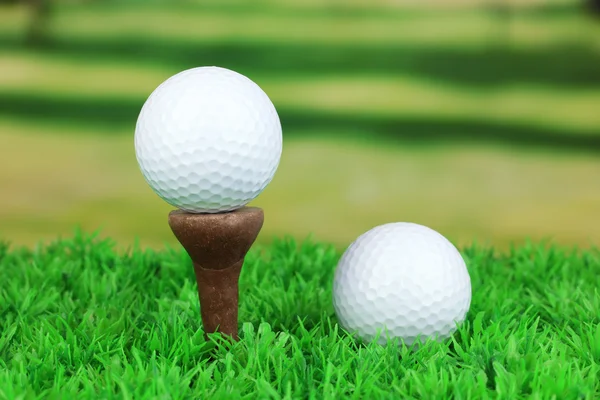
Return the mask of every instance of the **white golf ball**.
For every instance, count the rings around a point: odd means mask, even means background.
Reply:
[[[379,333],[378,343],[385,344],[388,339],[401,339],[407,345],[412,345],[420,336],[422,343],[428,338],[442,340],[450,336],[455,330],[457,325],[463,322],[471,303],[471,281],[464,261],[457,249],[443,236],[430,228],[417,224],[400,222],[381,225],[366,232],[350,245],[341,258],[335,272],[333,290],[333,304],[341,326],[367,342],[372,342]]]
[[[197,213],[211,213],[231,211],[242,207],[258,196],[271,181],[279,164],[282,151],[282,129],[276,109],[264,91],[255,83],[239,73],[221,67],[199,67],[183,71],[169,78],[156,88],[143,105],[135,129],[135,151],[143,176],[155,193],[171,205],[188,212]]]

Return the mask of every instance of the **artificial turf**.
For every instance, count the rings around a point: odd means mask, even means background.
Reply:
[[[461,250],[472,278],[473,298],[467,320],[449,341],[428,343],[416,349],[360,343],[338,328],[331,301],[332,275],[340,253],[330,246],[308,240],[300,244],[285,238],[267,247],[254,247],[246,259],[240,283],[240,342],[233,345],[215,338],[206,343],[201,328],[196,288],[190,260],[182,249],[117,251],[111,242],[78,231],[74,236],[31,249],[11,247],[6,243],[0,247],[0,399],[64,398],[141,399],[401,399],[522,399],[593,399],[600,395],[600,251],[592,250],[579,251],[540,244],[527,244],[503,253],[475,246]]]

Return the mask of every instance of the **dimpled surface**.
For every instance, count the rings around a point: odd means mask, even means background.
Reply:
[[[135,132],[135,146],[136,156],[145,180],[156,193],[168,203],[185,211],[196,213],[211,213],[231,211],[240,208],[258,196],[271,181],[279,164],[282,150],[282,131],[280,121],[272,102],[259,86],[239,73],[219,67],[198,67],[181,72],[164,81],[149,97],[143,106],[137,121]]]
[[[430,228],[417,224],[400,222],[381,225],[365,233],[352,243],[340,259],[334,276],[333,295],[334,308],[342,327],[368,342],[372,341],[378,332],[382,332],[378,340],[379,344],[386,344],[387,337],[402,339],[406,345],[412,345],[420,334],[422,341],[428,337],[440,340],[449,337],[459,323],[463,321],[471,303],[471,282],[465,263],[457,249],[443,236]]]

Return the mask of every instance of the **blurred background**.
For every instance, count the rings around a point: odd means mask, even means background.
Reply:
[[[183,69],[207,65],[227,67],[248,76],[264,89],[279,111],[284,131],[284,149],[280,167],[271,185],[252,203],[265,209],[266,221],[258,241],[266,243],[285,235],[328,242],[342,248],[371,227],[387,222],[408,221],[431,226],[461,246],[476,243],[504,249],[531,239],[587,248],[600,243],[600,9],[597,1],[565,0],[195,0],[180,1],[102,0],[0,0],[0,237],[17,245],[29,245],[71,235],[77,224],[87,231],[99,230],[126,249],[137,240],[144,248],[176,243],[167,223],[168,206],[149,189],[138,168],[132,143],[137,116],[148,95],[164,80]]]

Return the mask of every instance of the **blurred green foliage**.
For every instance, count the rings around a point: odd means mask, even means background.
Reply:
[[[4,151],[0,185],[7,194],[0,202],[0,234],[28,242],[76,222],[94,228],[105,220],[115,237],[129,242],[132,232],[153,236],[154,242],[172,237],[161,218],[165,206],[150,193],[136,170],[131,138],[139,109],[150,92],[163,80],[181,70],[202,65],[220,65],[247,75],[265,89],[277,107],[285,133],[284,159],[278,177],[260,199],[272,217],[264,228],[268,234],[289,233],[302,236],[310,230],[325,240],[344,243],[371,226],[394,218],[426,223],[468,242],[474,236],[504,243],[530,235],[541,237],[563,227],[563,240],[579,243],[600,235],[600,229],[587,223],[600,197],[593,184],[600,146],[600,24],[586,17],[580,0],[526,0],[519,2],[463,0],[420,3],[357,0],[163,1],[54,1],[50,11],[42,0],[24,5],[4,5],[0,11],[0,133]],[[533,161],[523,151],[552,149],[552,154]],[[568,197],[556,196],[554,186],[570,187]],[[470,148],[485,145],[496,153],[476,152]],[[365,148],[359,155],[349,143],[351,139]],[[564,166],[555,160],[569,159]],[[42,208],[35,199],[44,198]]]

